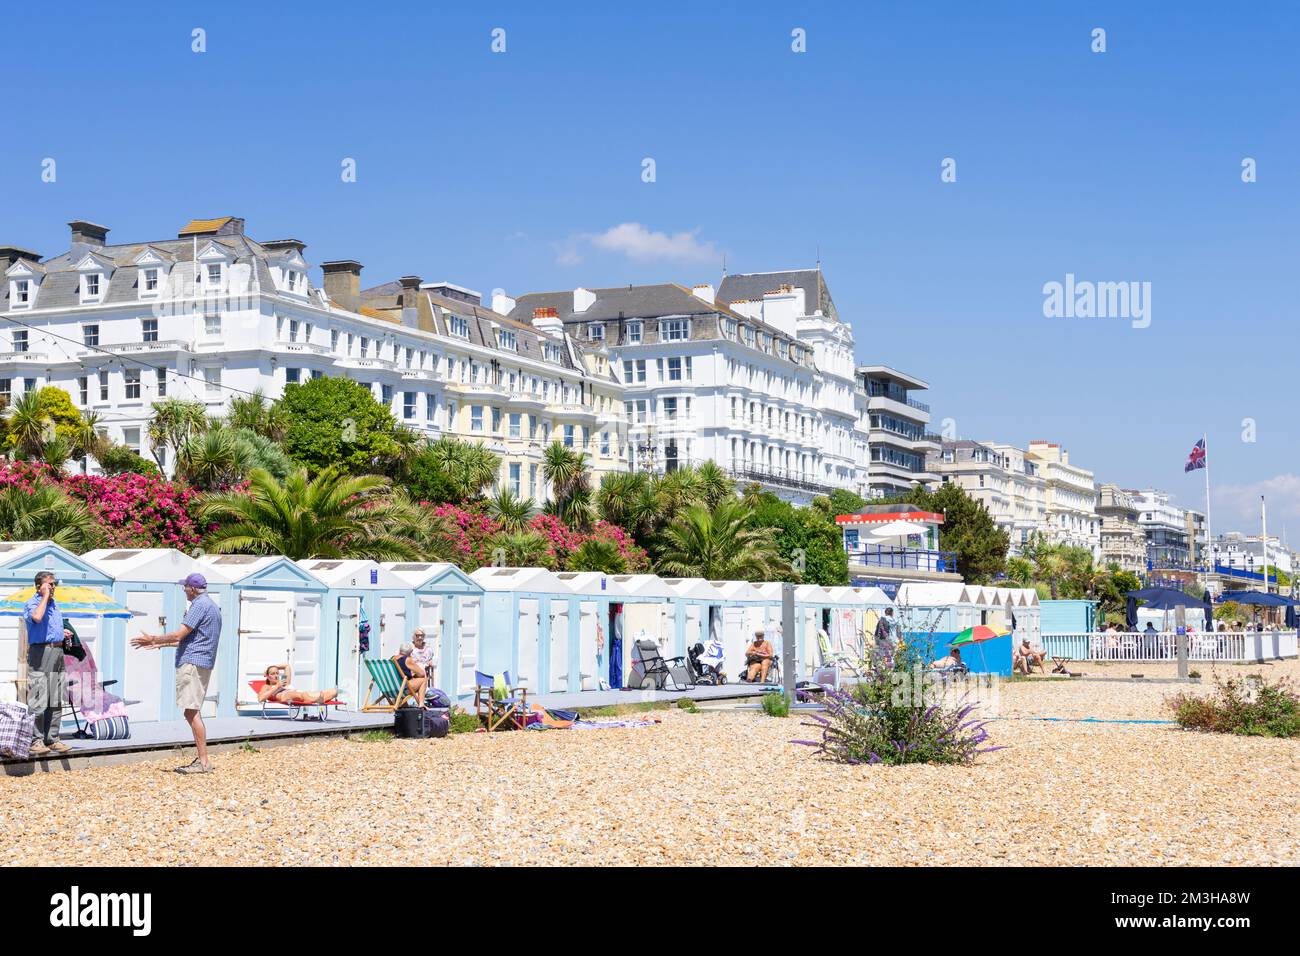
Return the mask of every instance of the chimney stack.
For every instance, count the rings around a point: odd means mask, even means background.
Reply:
[[[585,312],[595,302],[597,297],[595,293],[589,290],[580,287],[574,290],[573,297],[573,313],[580,313]]]
[[[400,289],[399,301],[401,308],[401,321],[404,326],[419,328],[419,295],[422,278],[418,276],[404,276],[399,278]]]
[[[692,289],[692,294],[698,298],[710,304],[715,304],[715,291],[712,285],[708,284],[695,285]]]
[[[324,281],[324,290],[329,299],[348,311],[356,312],[360,305],[360,276],[363,266],[355,260],[337,260],[321,263]]]
[[[540,331],[551,333],[563,333],[563,324],[558,315],[558,309],[554,307],[538,307],[533,310],[532,324]]]
[[[491,302],[491,310],[502,315],[508,315],[513,311],[516,306],[516,300],[506,294],[504,289],[494,289],[492,293]]]
[[[16,262],[20,260],[26,260],[34,264],[39,263],[41,257],[38,253],[15,246],[0,246],[0,274],[2,274]]]
[[[108,227],[81,220],[75,220],[68,223],[71,231],[71,241],[72,245],[81,244],[100,247],[106,244],[106,238],[109,231]]]

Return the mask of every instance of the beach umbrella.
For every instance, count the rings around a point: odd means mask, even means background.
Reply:
[[[970,644],[980,645],[985,641],[1004,636],[1012,632],[1005,629],[991,627],[984,625],[976,625],[960,632],[950,643],[949,647],[958,647]],[[987,667],[981,646],[979,647],[982,664],[987,671]]]
[[[65,618],[104,618],[129,619],[133,616],[129,609],[96,588],[81,586],[64,586],[57,590],[56,603]],[[36,593],[35,586],[29,586],[0,599],[0,616],[22,616],[25,611],[25,605]]]

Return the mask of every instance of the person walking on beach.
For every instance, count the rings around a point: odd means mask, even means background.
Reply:
[[[190,605],[180,627],[176,631],[161,635],[142,634],[132,639],[132,646],[140,648],[176,646],[176,705],[181,709],[194,737],[197,756],[191,764],[176,769],[178,773],[187,774],[212,772],[206,745],[206,730],[201,713],[215,661],[222,627],[222,616],[218,606],[207,593],[207,582],[203,574],[193,573],[180,582]]]
[[[895,641],[894,632],[895,624],[892,607],[887,607],[877,622],[874,635],[874,648],[877,659],[882,660],[892,659],[895,651]]]
[[[72,633],[65,628],[62,612],[54,594],[59,583],[52,572],[41,571],[35,577],[36,593],[25,603],[23,616],[26,626],[28,647],[27,656],[28,676],[27,699],[28,710],[35,718],[34,734],[30,754],[38,756],[48,755],[51,751],[61,754],[73,749],[59,738],[65,679],[64,648]]]

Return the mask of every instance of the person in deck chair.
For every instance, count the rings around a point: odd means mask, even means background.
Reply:
[[[755,630],[752,643],[746,648],[745,655],[747,669],[746,680],[750,682],[766,682],[774,655],[774,651],[771,643],[767,641],[763,629]]]
[[[303,703],[320,704],[335,700],[339,692],[337,688],[332,688],[321,691],[305,691],[294,688],[289,684],[292,676],[290,664],[286,662],[268,667],[265,672],[266,682],[258,696],[260,701],[284,703]]]
[[[412,643],[405,643],[400,646],[399,653],[392,658],[407,681],[409,689],[417,701],[423,702],[426,691],[429,686],[429,673],[421,662],[415,647]]]

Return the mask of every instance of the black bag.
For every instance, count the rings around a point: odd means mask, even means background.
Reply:
[[[394,715],[394,735],[399,738],[425,738],[432,737],[439,738],[447,736],[449,729],[449,719],[446,714],[419,707],[404,707],[397,710]]]
[[[65,638],[64,643],[64,647],[65,655],[73,658],[80,662],[84,661],[86,657],[86,651],[73,625],[69,621],[64,621],[64,628],[69,632],[70,636]]]
[[[423,736],[422,727],[422,708],[416,707],[401,707],[394,712],[394,736],[398,738],[417,738]]]

